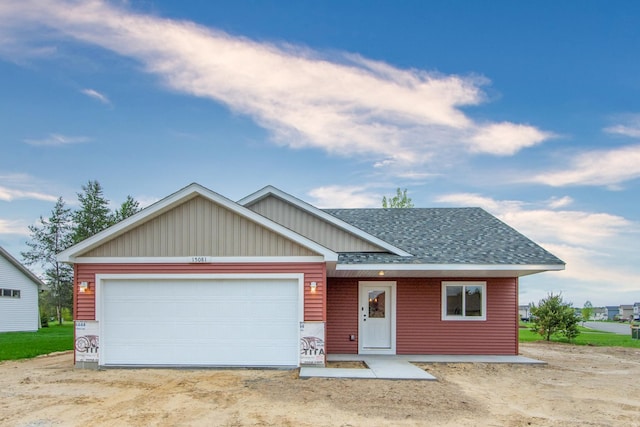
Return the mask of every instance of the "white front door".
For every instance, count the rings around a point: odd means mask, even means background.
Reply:
[[[359,354],[395,354],[395,340],[396,282],[375,282],[359,282]]]

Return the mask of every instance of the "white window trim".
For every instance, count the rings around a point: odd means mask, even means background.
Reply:
[[[441,320],[446,321],[486,321],[487,282],[485,281],[443,281],[441,287]],[[446,286],[482,286],[482,316],[471,316],[467,317],[464,315],[447,315],[446,298]],[[463,305],[465,300],[463,299]]]

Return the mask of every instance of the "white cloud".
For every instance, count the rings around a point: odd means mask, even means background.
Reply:
[[[558,209],[562,207],[565,207],[573,203],[573,199],[569,196],[565,196],[560,198],[554,197],[552,198],[547,202],[549,207],[553,209]]]
[[[321,208],[353,208],[380,207],[382,196],[372,195],[365,186],[342,186],[334,185],[315,188],[307,193],[314,199],[310,203],[315,206]]]
[[[569,166],[560,171],[543,173],[533,176],[530,181],[554,186],[583,185],[606,186],[614,186],[623,182],[640,177],[640,145],[633,145],[609,150],[596,150],[580,154],[569,161]]]
[[[605,132],[613,134],[635,138],[640,138],[640,114],[633,114],[631,115],[622,116],[621,118],[624,123],[611,126],[604,129]]]
[[[454,152],[467,156],[469,143],[474,151],[498,155],[509,155],[543,141],[552,135],[534,127],[506,122],[477,124],[462,111],[461,107],[478,105],[486,100],[481,88],[487,79],[470,76],[445,75],[414,69],[401,69],[353,54],[327,55],[294,45],[258,42],[211,29],[189,22],[166,19],[141,14],[100,1],[80,1],[26,0],[0,6],[0,25],[9,28],[27,44],[37,37],[51,39],[51,30],[61,36],[96,45],[139,61],[146,71],[159,77],[166,86],[176,91],[221,102],[233,110],[250,116],[259,124],[270,130],[278,143],[294,147],[317,147],[336,154],[362,157],[373,162],[389,160],[393,162],[376,164],[401,171],[408,165],[424,164],[443,154]]]
[[[28,225],[24,221],[16,220],[8,220],[0,218],[0,235],[4,234],[23,235],[27,236],[29,233]]]
[[[577,280],[599,286],[608,286],[620,291],[627,290],[638,284],[637,278],[640,274],[638,270],[634,271],[628,266],[635,266],[636,255],[634,249],[640,230],[640,225],[622,217],[606,213],[596,213],[562,209],[572,200],[566,197],[538,203],[526,203],[522,201],[504,200],[497,200],[477,194],[457,193],[437,197],[437,202],[460,206],[480,206],[517,230],[541,245],[567,263],[566,270],[554,276],[565,281]]]
[[[111,102],[107,96],[93,89],[87,89],[82,89],[81,92],[82,93],[86,95],[99,101],[104,104],[111,105]]]
[[[41,139],[26,139],[23,141],[27,144],[35,146],[43,146],[54,147],[63,146],[87,142],[90,141],[90,138],[83,136],[67,136],[59,134],[51,134],[46,137]]]
[[[554,136],[552,133],[542,131],[536,128],[531,126],[506,122],[494,123],[479,127],[475,134],[470,139],[471,149],[476,152],[486,153],[498,155],[512,155],[524,148],[530,147],[538,144]]]

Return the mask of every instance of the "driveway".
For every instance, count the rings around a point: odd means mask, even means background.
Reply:
[[[601,331],[610,332],[622,335],[631,335],[629,323],[624,323],[602,322],[596,322],[591,321],[587,322],[584,322],[584,326],[592,329]]]

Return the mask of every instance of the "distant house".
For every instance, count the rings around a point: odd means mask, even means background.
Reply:
[[[592,316],[590,320],[593,320],[598,321],[607,320],[607,311],[606,307],[594,307]]]
[[[620,305],[619,310],[619,320],[625,321],[629,321],[633,318],[634,310],[634,306],[632,305]]]
[[[531,316],[530,311],[530,305],[519,305],[518,310],[520,319],[524,321],[528,321],[529,320]]]
[[[605,307],[606,311],[606,316],[607,314],[606,320],[610,320],[613,321],[618,314],[619,316],[619,306],[607,306]]]
[[[640,302],[636,302],[633,306],[633,316],[634,320],[640,320]]]
[[[37,331],[40,323],[39,319],[38,298],[39,291],[44,285],[38,278],[5,250],[0,246],[0,332],[27,331]]]

